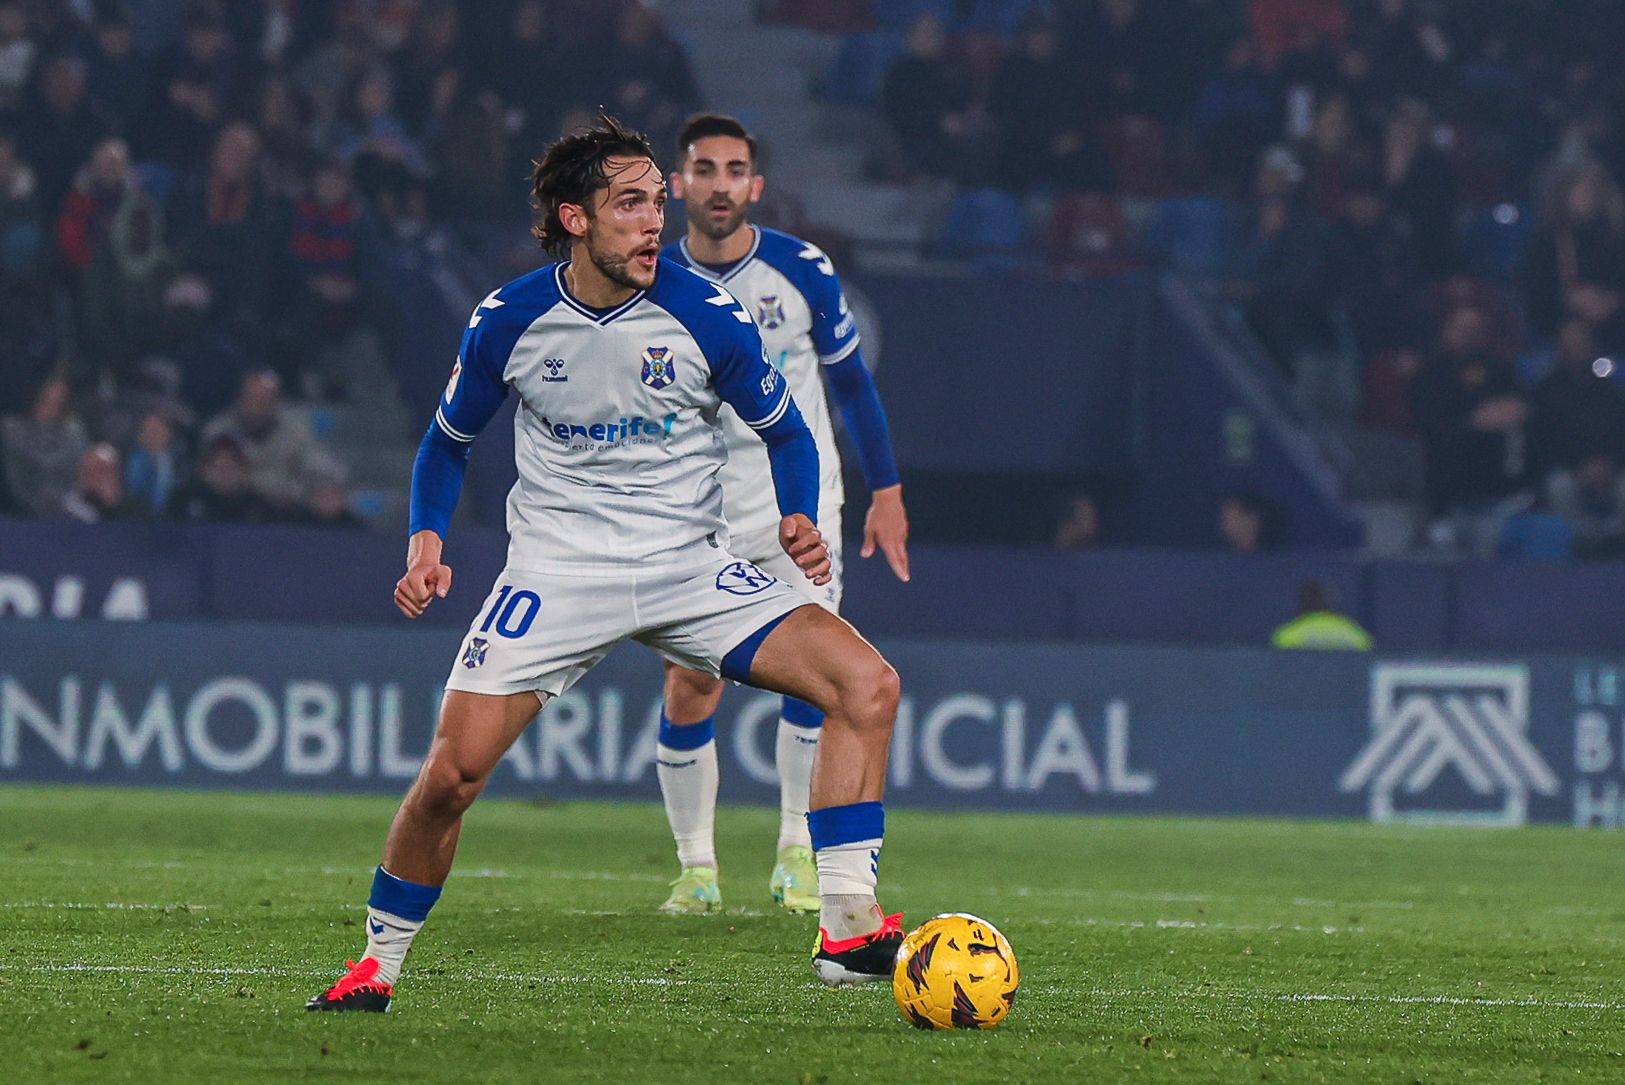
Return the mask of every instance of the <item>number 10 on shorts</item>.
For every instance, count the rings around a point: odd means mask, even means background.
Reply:
[[[527,590],[514,591],[511,585],[504,585],[501,589],[485,616],[479,632],[491,632],[494,623],[496,634],[507,639],[516,639],[524,636],[530,628],[540,608],[541,601],[537,593]]]

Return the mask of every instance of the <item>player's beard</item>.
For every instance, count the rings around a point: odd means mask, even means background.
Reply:
[[[711,205],[698,205],[688,209],[688,218],[691,225],[700,232],[714,241],[721,241],[731,236],[741,228],[746,218],[746,204],[730,204],[731,214],[719,224],[710,218]]]
[[[595,230],[589,230],[586,238],[588,255],[594,265],[605,277],[619,285],[635,291],[649,288],[654,283],[655,269],[651,268],[646,272],[632,262],[637,252],[629,254],[617,254],[599,246]]]

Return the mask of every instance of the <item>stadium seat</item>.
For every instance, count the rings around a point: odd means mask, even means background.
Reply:
[[[1009,266],[1015,263],[1023,237],[1023,217],[1020,204],[1010,193],[997,189],[983,188],[960,191],[951,201],[935,246],[938,255],[973,260],[985,266]]]
[[[1503,527],[1497,545],[1497,556],[1510,559],[1561,562],[1571,560],[1574,556],[1573,534],[1567,523],[1558,515],[1549,511],[1531,510],[1518,513],[1509,518]]]

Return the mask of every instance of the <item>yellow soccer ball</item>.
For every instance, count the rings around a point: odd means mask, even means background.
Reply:
[[[935,916],[908,934],[899,948],[893,970],[893,995],[903,1017],[918,1028],[993,1028],[1003,1020],[1014,1001],[1019,983],[1018,965],[1010,944],[995,926],[976,916],[958,912]]]

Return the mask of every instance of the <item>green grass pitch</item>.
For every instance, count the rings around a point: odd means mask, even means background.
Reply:
[[[1497,831],[1320,823],[891,812],[881,902],[915,922],[943,910],[973,910],[1001,926],[1019,954],[1024,985],[1006,1025],[990,1033],[919,1033],[897,1018],[888,989],[823,990],[807,967],[815,923],[776,914],[765,897],[777,812],[725,807],[718,816],[726,915],[672,918],[653,913],[675,871],[662,814],[654,804],[479,802],[466,823],[457,871],[411,956],[390,1015],[310,1015],[301,1006],[362,947],[361,910],[393,799],[46,788],[0,787],[0,1062],[8,1081],[774,1082],[797,1085],[849,1082],[1351,1081],[1410,1082],[1619,1080],[1625,1069],[1625,872],[1619,837],[1557,828]]]

